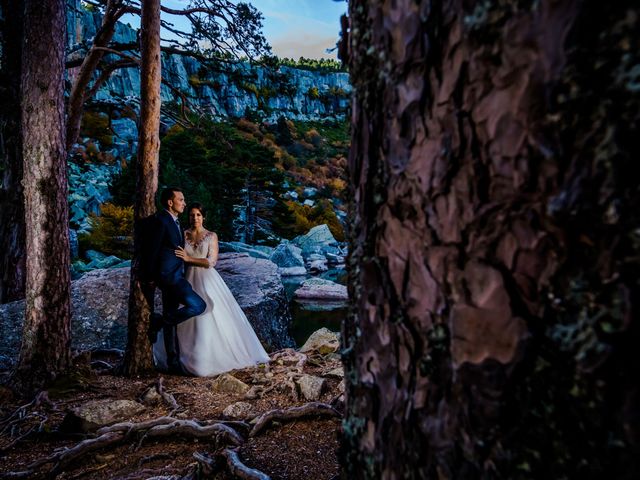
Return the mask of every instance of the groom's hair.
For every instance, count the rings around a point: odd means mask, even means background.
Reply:
[[[162,207],[167,208],[168,206],[168,201],[173,199],[175,193],[178,192],[182,193],[181,189],[177,187],[167,187],[161,192],[161,196],[160,199]]]

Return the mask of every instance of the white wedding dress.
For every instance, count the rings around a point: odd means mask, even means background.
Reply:
[[[185,252],[192,257],[209,259],[210,267],[188,266],[185,277],[195,292],[203,298],[207,305],[205,311],[197,317],[193,317],[178,325],[177,332],[181,361],[186,370],[197,376],[211,376],[235,369],[238,369],[269,361],[269,357],[262,346],[253,329],[228,287],[213,266],[215,263],[212,250],[213,234],[208,231],[199,244],[192,244],[187,240],[185,244]],[[161,331],[154,346],[154,356],[159,367],[166,368],[166,355]]]

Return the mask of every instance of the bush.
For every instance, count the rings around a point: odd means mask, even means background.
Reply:
[[[97,112],[87,111],[82,116],[80,135],[82,137],[88,137],[97,140],[103,148],[107,148],[113,146],[113,137],[109,123],[109,117],[105,114]]]
[[[133,206],[121,207],[108,202],[100,206],[101,211],[100,215],[90,214],[89,221],[93,229],[87,234],[81,235],[79,239],[80,248],[84,251],[91,249],[107,254],[112,255],[125,259],[130,259],[133,254]]]

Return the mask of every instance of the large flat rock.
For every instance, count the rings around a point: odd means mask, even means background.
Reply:
[[[219,258],[216,268],[228,286],[246,315],[264,346],[269,351],[295,346],[288,332],[291,318],[286,297],[277,266],[269,260],[254,258],[244,253],[222,253]],[[129,267],[91,271],[72,283],[72,348],[80,350],[95,348],[125,348],[127,333],[127,319],[130,273]],[[11,366],[16,359],[20,343],[24,313],[24,300],[0,305],[0,370]],[[156,301],[159,305],[159,296],[158,290]]]

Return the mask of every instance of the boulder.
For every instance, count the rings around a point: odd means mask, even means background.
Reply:
[[[249,320],[265,348],[269,351],[295,346],[288,331],[291,320],[288,303],[277,266],[268,260],[252,258],[245,254],[220,254],[216,268],[228,286]],[[130,275],[130,268],[92,270],[72,283],[72,348],[82,350],[97,348],[125,348],[127,337],[127,317]],[[0,370],[10,369],[16,359],[20,344],[25,305],[22,300],[0,305],[0,339]],[[161,312],[160,291],[156,290],[156,310]]]
[[[292,241],[294,244],[302,249],[302,254],[306,259],[307,253],[318,253],[322,246],[329,245],[333,245],[337,243],[330,230],[326,224],[325,224],[312,227],[307,234],[301,236],[295,237]]]
[[[297,380],[298,387],[299,385],[300,392],[307,401],[316,401],[319,399],[325,384],[325,379],[315,376],[306,374]]]
[[[320,260],[314,260],[309,263],[309,267],[308,267],[310,272],[315,273],[324,272],[328,270],[327,263],[328,262],[324,259]]]
[[[278,272],[279,272],[281,276],[297,276],[306,275],[307,271],[305,267],[303,266],[302,266],[300,267],[278,268]]]
[[[251,245],[240,242],[219,242],[219,251],[223,253],[245,253],[252,257],[256,258],[269,259],[272,253],[273,248],[265,246],[261,246]]]
[[[320,278],[311,278],[304,281],[298,289],[294,293],[294,297],[302,299],[309,299],[334,301],[339,300],[344,301],[348,300],[348,294],[346,286],[327,280]]]
[[[246,384],[240,380],[233,376],[229,374],[222,374],[216,378],[212,385],[213,391],[220,392],[242,394],[246,393],[250,387]]]
[[[301,254],[301,249],[298,247],[290,243],[282,243],[275,248],[269,259],[281,268],[304,267],[304,260]]]
[[[340,346],[339,334],[324,327],[311,334],[299,351],[304,353],[315,352],[325,355],[329,353],[336,352]]]
[[[223,410],[223,416],[227,418],[239,420],[243,420],[253,416],[253,406],[246,402],[236,402],[229,405]]]
[[[126,420],[144,411],[145,407],[140,403],[130,400],[116,400],[109,399],[101,400],[91,401],[70,410],[64,418],[60,428],[64,431],[71,432],[92,432],[102,427]]]

